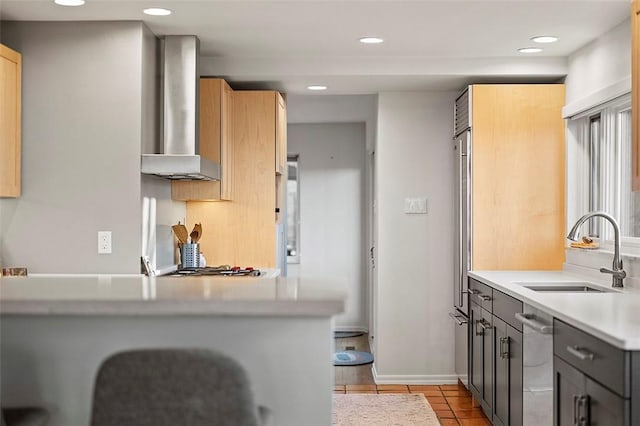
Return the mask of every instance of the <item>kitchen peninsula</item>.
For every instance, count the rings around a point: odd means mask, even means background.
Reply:
[[[272,409],[274,425],[330,425],[333,376],[331,361],[333,316],[344,310],[344,295],[328,280],[274,278],[270,279],[212,277],[156,277],[109,275],[43,275],[38,276],[2,278],[0,282],[0,311],[2,342],[2,393],[4,406],[41,406],[50,412],[52,425],[85,425],[89,423],[93,382],[100,363],[114,352],[137,348],[186,348],[201,347],[217,350],[233,357],[247,370],[257,403]]]

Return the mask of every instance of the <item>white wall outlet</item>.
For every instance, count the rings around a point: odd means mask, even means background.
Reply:
[[[404,203],[404,213],[409,214],[427,214],[427,198],[405,198]]]
[[[112,235],[111,231],[98,231],[98,254],[112,254]]]

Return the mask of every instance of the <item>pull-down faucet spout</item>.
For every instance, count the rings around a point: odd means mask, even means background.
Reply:
[[[623,281],[626,276],[626,273],[623,269],[623,263],[620,257],[621,244],[619,227],[615,219],[607,213],[601,212],[589,212],[580,218],[572,228],[567,236],[568,239],[575,241],[578,239],[579,228],[584,222],[593,217],[601,217],[610,222],[614,230],[614,255],[612,269],[601,268],[599,272],[612,274],[612,287],[623,287]]]

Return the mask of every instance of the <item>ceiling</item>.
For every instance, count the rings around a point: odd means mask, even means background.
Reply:
[[[328,94],[355,94],[402,90],[453,90],[471,82],[522,81],[554,81],[566,74],[567,56],[628,18],[630,0],[424,0],[420,1],[312,0],[228,0],[88,0],[82,7],[64,7],[53,4],[53,0],[2,0],[0,4],[2,20],[142,20],[158,36],[170,34],[196,34],[201,40],[201,74],[226,77],[234,87],[272,88],[291,93],[305,93],[308,84],[325,84],[329,86]],[[543,45],[544,53],[522,54],[516,49],[533,45],[529,38],[538,35],[556,35],[561,39],[557,44]],[[166,17],[152,17],[141,13],[145,7],[166,7],[174,13]],[[357,40],[364,36],[380,36],[386,41],[379,45],[364,45]]]

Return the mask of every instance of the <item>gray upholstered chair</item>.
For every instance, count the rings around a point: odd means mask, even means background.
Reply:
[[[115,354],[104,361],[99,370],[94,389],[91,426],[215,426],[258,426],[267,421],[269,411],[255,406],[247,376],[244,370],[237,362],[225,355],[208,350],[194,349],[150,349],[128,351]]]

